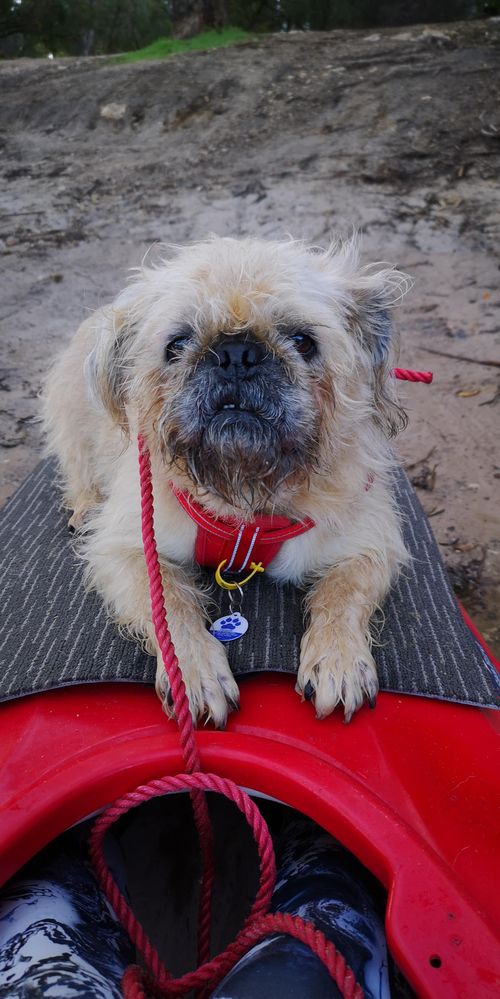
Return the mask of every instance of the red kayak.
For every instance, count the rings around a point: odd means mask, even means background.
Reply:
[[[315,820],[351,850],[388,890],[386,929],[390,951],[419,997],[461,997],[498,996],[500,985],[500,855],[499,845],[500,717],[498,712],[381,693],[375,712],[364,707],[348,727],[338,715],[318,723],[307,706],[299,702],[287,677],[247,679],[241,686],[242,709],[223,732],[204,730],[197,733],[203,767],[243,786],[286,803]],[[164,719],[154,693],[141,687],[109,685],[53,691],[2,706],[1,878],[4,882],[51,839],[132,788],[157,777],[183,770],[176,727]]]
[[[472,999],[500,995],[500,737],[500,713],[494,707],[456,703],[396,692],[381,692],[375,711],[364,706],[347,726],[340,711],[318,722],[309,704],[299,702],[290,675],[259,674],[241,680],[241,709],[222,732],[203,727],[196,734],[203,770],[228,778],[241,787],[285,804],[310,818],[344,845],[375,877],[387,892],[386,935],[391,954],[417,996],[432,999]],[[141,683],[81,683],[73,675],[64,677],[65,689],[18,690],[1,706],[0,881],[3,885],[34,855],[71,826],[100,811],[119,796],[153,779],[184,772],[176,725],[166,720],[153,690]],[[33,517],[48,504],[38,479],[21,498],[25,517]],[[27,669],[40,644],[25,641],[23,654]],[[50,627],[46,626],[48,649],[57,655]],[[488,653],[493,686],[498,686],[493,657]],[[9,515],[9,537],[13,536],[15,503]],[[445,658],[451,647],[451,638],[439,645]],[[13,580],[18,570],[13,557],[9,566]],[[57,577],[59,563],[53,560],[49,572]]]

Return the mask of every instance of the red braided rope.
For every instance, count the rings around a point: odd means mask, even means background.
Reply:
[[[409,369],[393,368],[391,375],[397,379],[413,382],[431,383],[433,379],[433,373],[431,372],[417,371]]]
[[[90,838],[90,853],[99,881],[121,922],[147,965],[148,973],[134,965],[126,970],[122,982],[125,999],[145,999],[149,995],[165,999],[184,995],[193,989],[201,990],[200,997],[206,997],[245,953],[264,937],[274,933],[286,933],[307,944],[325,965],[345,999],[363,999],[364,993],[344,959],[331,942],[311,924],[288,914],[267,914],[276,878],[274,851],[268,828],[253,800],[233,782],[215,775],[203,773],[184,683],[168,628],[164,600],[163,585],[154,532],[154,513],[150,457],[143,439],[138,437],[140,468],[143,542],[150,587],[152,619],[170,685],[186,770],[185,774],[153,780],[119,799],[95,821]],[[177,979],[173,978],[135,917],[111,875],[104,858],[104,839],[108,828],[129,810],[156,796],[189,789],[200,842],[203,876],[200,895],[199,944],[199,967]],[[209,960],[211,896],[214,878],[212,831],[204,792],[208,789],[229,797],[244,815],[253,832],[260,859],[260,883],[254,902],[242,929],[224,952]]]
[[[323,962],[342,995],[347,999],[363,999],[364,993],[342,955],[337,951],[333,943],[310,923],[288,913],[276,913],[264,916],[254,922],[246,931],[242,931],[235,942],[231,944],[225,953],[227,957],[227,966],[222,974],[226,974],[235,963],[256,944],[266,937],[278,934],[288,934],[308,946]],[[145,999],[150,994],[161,999],[182,995],[173,981],[165,988],[161,988],[149,975],[145,975],[139,967],[133,965],[128,968],[124,976],[123,983],[127,985],[126,999]],[[212,984],[212,988],[222,978],[218,977]]]
[[[161,652],[170,687],[185,766],[188,773],[202,770],[187,696],[182,675],[168,628],[164,598],[161,570],[157,551],[154,527],[154,508],[150,456],[141,437],[138,442],[141,497],[141,523],[144,552],[150,587],[152,619],[159,648]],[[203,872],[200,895],[198,934],[198,958],[200,963],[207,962],[210,952],[211,902],[214,878],[212,826],[210,822],[205,796],[197,789],[191,793],[194,817],[199,839]]]
[[[165,995],[180,996],[194,988],[199,988],[209,983],[214,986],[227,972],[235,961],[228,951],[209,961],[204,962],[196,971],[189,973],[178,979],[173,979],[161,961],[110,874],[105,861],[103,851],[104,838],[108,828],[131,809],[151,799],[168,793],[196,789],[210,790],[226,796],[238,807],[245,817],[252,830],[259,854],[261,869],[260,885],[251,909],[243,928],[231,948],[238,947],[240,941],[250,926],[267,912],[275,882],[275,864],[272,843],[267,827],[257,807],[249,796],[231,781],[211,774],[201,773],[192,773],[158,779],[140,787],[119,799],[97,819],[92,829],[90,840],[90,854],[101,885],[133,942],[141,954]]]

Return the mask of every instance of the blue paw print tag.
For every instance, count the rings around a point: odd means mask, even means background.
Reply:
[[[247,619],[238,612],[233,612],[226,616],[219,618],[211,624],[209,630],[212,635],[220,641],[224,643],[233,641],[240,638],[247,632],[249,625]]]

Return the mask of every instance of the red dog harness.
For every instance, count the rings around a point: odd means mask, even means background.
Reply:
[[[177,489],[172,485],[172,490],[185,511],[198,526],[195,547],[195,560],[199,565],[216,568],[225,562],[224,572],[241,572],[250,567],[252,563],[261,563],[265,569],[276,556],[285,541],[304,533],[314,527],[314,522],[309,517],[300,522],[294,522],[285,517],[275,516],[258,516],[249,523],[240,523],[232,518],[213,518],[194,501],[190,495]]]

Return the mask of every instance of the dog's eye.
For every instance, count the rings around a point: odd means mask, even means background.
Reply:
[[[316,344],[312,337],[308,333],[298,332],[294,332],[290,337],[298,353],[305,358],[308,359],[312,358],[317,351]]]
[[[165,358],[168,363],[177,359],[190,341],[192,336],[187,332],[183,332],[174,337],[167,345],[165,349]]]

